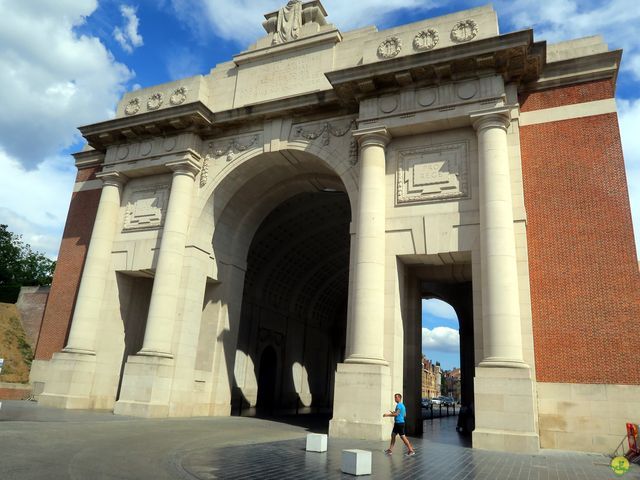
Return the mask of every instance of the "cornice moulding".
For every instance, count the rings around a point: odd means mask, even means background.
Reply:
[[[327,73],[327,78],[343,100],[352,101],[372,93],[379,94],[384,88],[397,88],[411,83],[418,84],[430,84],[476,76],[489,72],[501,73],[507,82],[523,78],[533,80],[538,78],[546,63],[546,42],[533,42],[533,30],[525,30],[473,42],[391,59],[385,61],[367,64]]]
[[[102,165],[104,161],[105,157],[104,152],[93,150],[85,151],[79,152],[72,154],[75,160],[75,165],[78,170],[83,169],[90,168],[96,166]]]
[[[208,128],[213,122],[213,113],[201,101],[158,111],[144,113],[130,117],[124,117],[78,128],[91,147],[97,150],[104,150],[108,146],[127,142],[136,139],[146,138],[189,131],[198,131]]]
[[[564,60],[556,62],[547,63],[540,77],[536,81],[521,85],[520,91],[533,91],[573,84],[606,79],[612,79],[615,86],[622,57],[622,49],[597,54]]]

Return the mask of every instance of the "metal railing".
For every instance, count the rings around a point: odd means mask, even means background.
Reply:
[[[422,419],[429,419],[445,417],[449,416],[458,415],[461,408],[457,405],[430,404],[429,406],[421,408],[422,412]]]

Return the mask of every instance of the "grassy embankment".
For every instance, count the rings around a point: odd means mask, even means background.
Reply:
[[[19,318],[19,314],[14,304],[0,303],[0,358],[4,358],[4,366],[0,375],[0,382],[15,383],[27,383],[29,378],[29,374],[33,353],[31,347],[27,341],[26,336]]]

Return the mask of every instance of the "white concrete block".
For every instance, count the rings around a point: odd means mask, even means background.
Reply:
[[[307,434],[306,445],[306,451],[317,452],[326,452],[327,448],[328,436],[325,434],[312,434]]]
[[[361,475],[370,475],[372,472],[372,453],[368,451],[353,449],[342,451],[342,472],[345,473],[358,476]]]

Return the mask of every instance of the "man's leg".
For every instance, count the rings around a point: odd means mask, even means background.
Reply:
[[[394,447],[396,439],[396,435],[397,435],[394,431],[391,436],[391,440],[389,448],[386,452],[391,453]]]
[[[404,434],[403,436],[402,434],[401,439],[407,448],[409,453],[413,452],[414,451],[412,446],[408,439]]]

